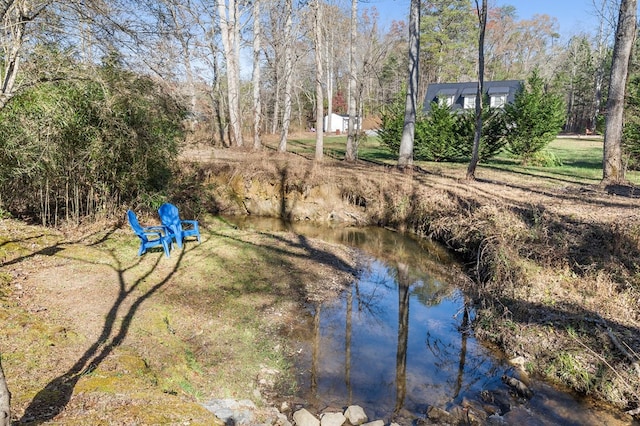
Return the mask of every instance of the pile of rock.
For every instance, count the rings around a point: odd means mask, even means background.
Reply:
[[[293,413],[293,424],[287,416],[275,408],[259,409],[251,400],[215,399],[202,405],[217,416],[224,425],[245,426],[254,426],[258,425],[269,426],[342,426],[350,425],[355,426],[385,426],[385,421],[379,420],[370,422],[362,407],[355,405],[350,406],[343,412],[326,412],[317,417],[304,408],[299,409]],[[390,426],[400,426],[392,422]]]
[[[341,426],[345,425],[362,426],[386,426],[383,420],[368,421],[368,417],[361,406],[355,405],[351,405],[343,412],[329,412],[321,414],[319,419],[307,410],[303,408],[296,411],[292,416],[296,426]],[[390,426],[399,426],[393,423]]]

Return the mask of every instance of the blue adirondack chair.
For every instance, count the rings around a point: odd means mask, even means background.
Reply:
[[[145,227],[141,226],[136,215],[132,210],[128,210],[127,215],[128,221],[131,227],[141,241],[140,250],[139,248],[138,256],[140,256],[146,252],[150,248],[162,246],[166,256],[170,257],[170,245],[172,242],[172,238],[168,229],[163,226],[153,226]]]
[[[200,243],[201,239],[198,221],[194,220],[183,220],[180,218],[178,209],[174,204],[166,203],[159,207],[158,212],[163,226],[169,228],[171,234],[179,248],[182,248],[183,242],[186,237],[195,236]]]

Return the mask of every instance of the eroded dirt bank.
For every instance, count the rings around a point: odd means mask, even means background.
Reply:
[[[436,170],[416,170],[410,173],[401,173],[393,168],[364,163],[350,164],[328,159],[320,166],[299,156],[268,152],[259,154],[232,150],[192,151],[201,182],[209,188],[209,208],[228,214],[274,215],[296,220],[343,222],[392,227],[438,240],[457,252],[466,263],[470,278],[467,290],[473,295],[479,313],[475,327],[478,336],[499,345],[510,356],[522,356],[529,373],[542,376],[612,404],[621,410],[634,412],[640,405],[640,229],[640,191],[630,187],[605,188],[580,184],[571,179],[545,178],[480,169],[475,182],[465,182],[463,173],[443,166]]]

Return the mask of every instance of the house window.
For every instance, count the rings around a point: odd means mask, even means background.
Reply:
[[[438,98],[438,105],[441,106],[445,106],[450,107],[453,105],[455,97],[454,95],[439,95]]]
[[[476,104],[476,95],[468,95],[464,97],[463,109],[474,109]]]
[[[507,102],[507,95],[506,93],[504,94],[492,94],[490,97],[490,107],[497,108],[502,108]]]

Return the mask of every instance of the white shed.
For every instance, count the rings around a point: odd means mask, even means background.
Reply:
[[[331,121],[329,126],[329,117],[328,115],[324,117],[324,124],[323,122],[324,131],[328,133],[347,133],[348,127],[349,116],[333,113],[331,115]],[[359,123],[359,119],[357,116],[355,119],[355,123],[356,129],[360,127]]]

